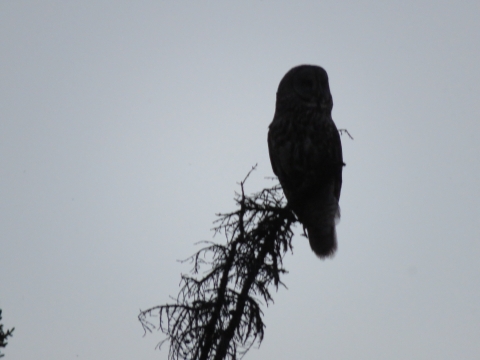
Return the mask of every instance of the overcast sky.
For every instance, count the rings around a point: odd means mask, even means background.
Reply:
[[[233,193],[252,165],[259,164],[245,187],[252,193],[272,183],[264,178],[272,175],[266,140],[275,105],[275,94],[279,81],[292,66],[316,63],[327,70],[334,102],[333,117],[338,127],[348,129],[355,140],[342,136],[345,166],[341,201],[342,219],[338,227],[339,248],[335,258],[323,261],[315,257],[297,227],[293,253],[286,256],[286,286],[274,294],[275,304],[265,309],[266,335],[260,349],[252,349],[244,359],[333,359],[344,360],[480,359],[480,2],[476,1],[167,1],[0,1],[0,302],[4,326],[17,328],[4,352],[12,360],[88,359],[93,360],[167,359],[168,349],[154,350],[164,334],[156,332],[145,337],[137,316],[140,310],[168,302],[177,293],[181,273],[189,271],[189,265],[176,262],[197,251],[196,241],[210,239],[215,213],[234,210]]]

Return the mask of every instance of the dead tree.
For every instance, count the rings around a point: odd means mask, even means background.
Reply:
[[[244,184],[251,171],[240,184],[241,193],[236,193],[235,198],[238,209],[231,213],[217,214],[215,234],[224,234],[227,240],[226,244],[210,242],[202,242],[206,246],[186,260],[194,264],[190,275],[181,275],[180,292],[172,304],[160,305],[140,312],[139,319],[146,333],[158,328],[166,335],[166,339],[159,343],[159,347],[166,341],[170,342],[168,360],[207,360],[240,359],[255,344],[259,345],[263,341],[265,325],[262,319],[261,305],[268,305],[273,302],[271,290],[283,284],[280,276],[287,272],[283,266],[283,258],[287,251],[292,249],[291,241],[293,234],[291,227],[297,220],[292,212],[286,205],[280,185],[260,191],[250,196],[245,195]],[[200,276],[200,270],[206,275]],[[159,317],[154,322],[153,317]]]

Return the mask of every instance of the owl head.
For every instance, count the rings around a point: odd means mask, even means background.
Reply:
[[[332,96],[330,92],[327,72],[321,67],[313,65],[300,65],[289,70],[281,81],[277,91],[277,105],[283,106],[288,105],[302,106],[330,112],[333,106]]]

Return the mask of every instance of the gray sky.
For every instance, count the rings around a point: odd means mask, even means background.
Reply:
[[[339,249],[333,260],[320,261],[313,255],[305,238],[294,237],[294,254],[286,257],[288,291],[282,288],[275,295],[275,304],[265,309],[266,336],[260,350],[252,350],[245,359],[478,359],[480,355],[480,6],[478,1],[344,1],[259,1],[226,2],[216,1],[81,1],[1,1],[0,10],[0,301],[5,327],[17,327],[5,351],[7,359],[85,359],[94,360],[167,359],[168,348],[153,350],[163,334],[144,335],[137,318],[139,310],[170,301],[168,296],[177,294],[180,274],[190,268],[177,262],[196,251],[195,241],[210,239],[214,213],[234,210],[233,196],[239,182],[256,162],[258,167],[246,186],[250,193],[272,183],[263,178],[272,176],[266,140],[268,126],[273,117],[276,90],[281,77],[292,67],[304,63],[321,65],[328,71],[334,102],[333,116],[338,128],[347,128],[356,140],[342,137],[346,166],[341,200],[342,220],[338,227]]]

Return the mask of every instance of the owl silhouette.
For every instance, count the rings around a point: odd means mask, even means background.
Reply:
[[[339,201],[342,183],[343,158],[340,136],[331,115],[333,104],[327,73],[322,67],[311,65],[300,65],[288,71],[279,84],[276,96],[276,107],[273,120],[269,127],[268,138],[269,153],[272,167],[281,184],[289,206],[303,225],[312,250],[320,258],[332,256],[337,248],[337,243],[335,226],[340,217]]]

